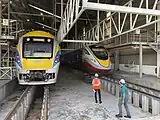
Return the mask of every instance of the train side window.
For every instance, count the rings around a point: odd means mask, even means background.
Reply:
[[[85,49],[84,48],[84,53],[88,55],[90,55],[88,51]]]

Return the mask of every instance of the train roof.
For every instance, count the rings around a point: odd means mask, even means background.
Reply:
[[[51,34],[47,32],[43,31],[32,31],[30,32],[29,32],[23,35],[23,37],[34,37],[32,36],[39,37],[44,37],[53,38],[55,37]]]

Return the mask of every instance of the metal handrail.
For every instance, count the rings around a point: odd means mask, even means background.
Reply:
[[[128,88],[132,90],[140,93],[145,95],[149,97],[152,97],[156,99],[160,100],[160,97],[149,93],[150,92],[145,92],[141,90],[135,89],[137,88],[130,87],[130,85],[133,85],[141,88],[144,89],[150,90],[156,93],[159,93],[160,91],[160,90],[155,89],[145,86],[134,83],[133,83],[126,81],[126,84]],[[104,77],[102,77],[102,80],[106,80],[106,81],[114,83],[119,85],[119,80],[114,79],[110,80]]]

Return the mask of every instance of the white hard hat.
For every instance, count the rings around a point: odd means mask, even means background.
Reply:
[[[119,83],[124,84],[125,84],[125,80],[123,79],[122,78],[119,82]]]
[[[95,75],[95,77],[98,77],[99,76],[96,72]]]

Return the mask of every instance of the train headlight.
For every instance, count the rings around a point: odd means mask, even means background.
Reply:
[[[55,57],[54,63],[53,64],[53,68],[60,60],[60,51],[58,51]]]
[[[22,68],[22,66],[20,58],[18,51],[16,51],[16,62],[19,66],[20,67]]]

